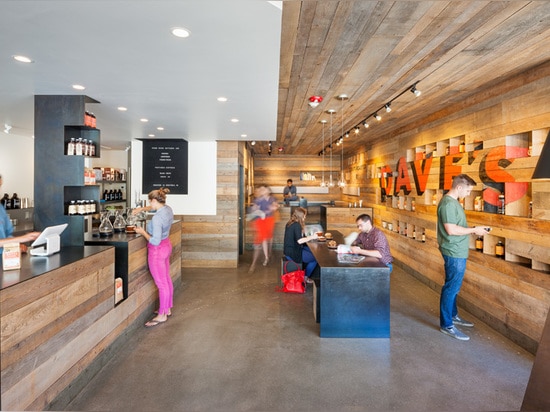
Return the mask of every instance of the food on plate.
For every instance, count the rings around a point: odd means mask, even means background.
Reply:
[[[332,248],[336,248],[337,246],[337,242],[334,240],[330,240],[327,242],[327,246]]]
[[[330,232],[326,232],[325,234],[325,238],[328,239],[332,239],[333,236],[332,235]]]

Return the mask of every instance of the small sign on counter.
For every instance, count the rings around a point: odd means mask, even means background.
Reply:
[[[2,254],[3,268],[4,271],[8,270],[21,269],[21,257],[20,244],[16,242],[12,242],[14,243],[9,243],[4,245]]]

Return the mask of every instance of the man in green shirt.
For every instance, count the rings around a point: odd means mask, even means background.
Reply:
[[[454,325],[473,327],[473,323],[460,318],[458,314],[456,300],[461,287],[466,267],[466,262],[469,251],[469,236],[473,234],[481,237],[491,229],[487,227],[467,227],[465,211],[457,199],[469,196],[476,182],[465,173],[454,177],[451,190],[440,200],[437,210],[437,241],[444,260],[445,276],[445,282],[441,290],[440,305],[440,331],[459,340],[470,340],[468,336],[458,329]]]

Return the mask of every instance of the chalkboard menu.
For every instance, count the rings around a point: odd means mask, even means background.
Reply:
[[[139,139],[143,141],[142,176],[142,193],[146,194],[153,190],[163,187],[170,189],[170,194],[188,194],[188,142],[183,139]]]

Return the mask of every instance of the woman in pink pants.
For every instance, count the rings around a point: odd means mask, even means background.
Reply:
[[[172,246],[169,237],[171,226],[173,222],[173,211],[166,203],[166,196],[169,192],[169,188],[159,188],[161,189],[151,191],[148,195],[150,206],[140,209],[141,210],[146,209],[155,211],[154,215],[147,225],[147,231],[140,227],[136,227],[136,233],[145,237],[148,242],[148,263],[150,271],[159,292],[159,308],[156,316],[145,324],[146,327],[150,327],[155,326],[166,321],[171,314],[171,309],[173,305],[173,284],[170,275],[170,257],[172,250]],[[136,214],[139,210],[133,210]]]

